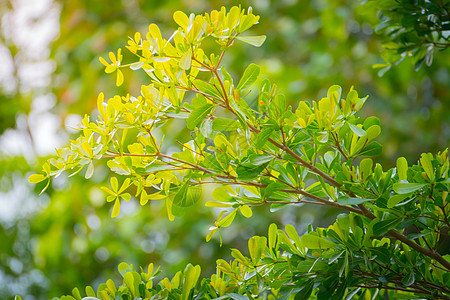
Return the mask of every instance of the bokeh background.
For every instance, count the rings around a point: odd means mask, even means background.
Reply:
[[[40,170],[40,165],[59,147],[77,134],[74,128],[85,114],[95,114],[96,97],[102,90],[107,96],[129,92],[136,95],[146,78],[137,74],[125,73],[125,84],[117,89],[113,76],[104,73],[98,58],[125,45],[128,37],[139,31],[145,34],[150,23],[157,23],[168,38],[176,27],[171,15],[177,10],[199,13],[239,4],[244,8],[252,6],[255,13],[261,16],[260,23],[251,30],[255,34],[267,34],[267,40],[260,49],[238,43],[224,61],[236,78],[250,62],[262,65],[263,74],[278,85],[293,106],[298,100],[320,99],[331,84],[340,84],[346,92],[353,85],[360,95],[370,95],[362,115],[376,115],[381,119],[382,134],[378,141],[384,145],[383,154],[374,159],[391,168],[398,157],[403,155],[411,162],[416,161],[422,152],[436,152],[448,147],[450,135],[450,86],[448,50],[435,54],[433,64],[416,71],[408,57],[380,77],[372,65],[383,62],[381,44],[387,37],[373,32],[379,21],[379,13],[375,7],[353,0],[265,0],[243,1],[156,0],[0,0],[0,299],[7,299],[18,293],[26,299],[46,299],[69,293],[73,287],[98,284],[108,278],[118,278],[117,265],[122,261],[143,267],[152,262],[162,267],[163,275],[172,275],[188,262],[201,265],[205,277],[215,271],[215,259],[229,257],[229,247],[245,250],[247,238],[255,234],[264,234],[270,222],[295,225],[300,233],[305,231],[307,225],[326,226],[338,212],[307,205],[273,213],[261,207],[250,220],[240,219],[223,232],[224,244],[221,248],[216,238],[207,244],[204,239],[216,213],[200,204],[172,222],[167,219],[160,204],[156,203],[142,207],[134,200],[123,206],[118,219],[109,218],[111,205],[105,203],[103,193],[99,188],[110,176],[106,168],[96,167],[96,176],[87,182],[81,174],[68,179],[65,175],[56,178],[42,196],[37,195],[44,186],[27,184],[26,178],[32,173]],[[183,124],[178,124],[167,134],[166,141],[183,140]]]

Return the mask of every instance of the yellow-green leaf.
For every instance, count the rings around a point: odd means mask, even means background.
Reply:
[[[118,69],[117,71],[116,86],[121,86],[124,80],[123,74],[121,70]]]
[[[191,66],[192,60],[192,52],[190,48],[181,58],[179,64],[180,68],[184,69],[185,70],[189,70]]]
[[[28,177],[28,181],[31,183],[37,183],[42,181],[46,179],[44,178],[48,178],[47,177],[41,174],[33,174]]]
[[[266,38],[266,36],[265,35],[262,35],[258,36],[238,36],[235,38],[241,41],[254,46],[259,47],[263,44]]]
[[[407,158],[402,157],[398,158],[396,163],[397,171],[399,178],[400,181],[405,180],[407,180],[407,176],[408,164],[406,159]]]
[[[230,207],[234,204],[232,203],[224,203],[213,201],[207,201],[205,204],[206,207]]]
[[[297,247],[300,248],[301,246],[300,238],[296,230],[292,225],[289,224],[285,226],[285,230],[290,239],[293,240]]]
[[[260,71],[260,67],[258,65],[251,63],[246,69],[237,87],[235,88],[238,90],[244,90],[251,86],[257,79],[259,75]]]
[[[114,192],[115,193],[119,192],[118,191],[118,181],[116,177],[112,177],[110,180],[110,182],[112,189]]]
[[[110,64],[106,62],[106,61],[103,57],[99,57],[99,61],[106,67],[110,66]]]
[[[111,215],[112,218],[114,218],[118,216],[120,212],[120,201],[121,200],[117,199],[115,201]]]
[[[240,210],[240,211],[244,217],[249,218],[252,216],[252,211],[250,207],[246,205],[244,205],[239,208]]]
[[[174,20],[183,30],[187,30],[186,29],[189,23],[189,19],[185,13],[181,11],[176,11],[173,15]]]
[[[423,153],[421,156],[420,161],[421,164],[430,181],[434,181],[434,172],[432,164],[432,160],[433,156],[431,154],[427,153]]]

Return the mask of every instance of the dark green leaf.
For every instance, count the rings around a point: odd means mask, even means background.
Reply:
[[[301,290],[295,295],[294,299],[296,300],[300,300],[309,299],[310,296],[314,288],[314,282],[312,279],[304,284]]]
[[[374,142],[369,143],[366,147],[361,150],[358,155],[363,156],[376,156],[381,154],[382,152],[382,145],[377,142],[374,141]]]
[[[409,286],[413,284],[415,281],[415,279],[414,272],[410,271],[402,280],[402,282],[405,286]]]
[[[395,227],[402,222],[402,218],[390,218],[376,223],[375,223],[373,227],[373,234],[377,236],[380,236],[385,234],[391,229]]]
[[[342,197],[338,199],[338,203],[342,205],[357,205],[368,201],[372,201],[375,199],[357,198],[348,198]]]

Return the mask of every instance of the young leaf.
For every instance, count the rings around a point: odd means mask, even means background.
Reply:
[[[46,179],[47,177],[41,174],[33,174],[29,176],[28,181],[31,183],[37,183],[42,181]]]
[[[236,39],[237,39],[248,44],[252,45],[256,47],[260,47],[264,42],[266,38],[266,36],[265,35],[262,35],[258,36],[237,36]]]
[[[94,172],[94,163],[91,161],[90,161],[87,168],[85,175],[85,178],[88,179],[92,177]]]
[[[275,248],[275,247],[277,243],[277,228],[276,224],[272,223],[273,224],[270,224],[268,232],[268,243],[270,249]]]
[[[237,211],[238,210],[234,210],[222,219],[217,222],[217,226],[220,227],[227,227],[231,225],[236,215]]]
[[[432,163],[433,156],[431,154],[427,153],[423,153],[421,156],[420,161],[421,164],[426,173],[428,178],[430,181],[434,181],[434,172],[433,168]]]
[[[406,158],[402,157],[401,157],[399,158],[398,158],[396,163],[397,171],[399,178],[400,181],[407,180],[407,176],[408,164]]]
[[[192,55],[191,48],[189,48],[189,49],[181,58],[179,64],[180,67],[185,70],[189,70],[191,66],[192,59]]]
[[[111,215],[112,218],[114,218],[118,216],[120,212],[120,200],[117,198],[116,198],[113,208]]]
[[[189,24],[189,19],[185,13],[181,11],[176,11],[173,15],[174,21],[185,31]]]
[[[294,241],[295,245],[299,248],[302,246],[299,235],[298,234],[296,230],[292,225],[289,224],[285,226],[285,230],[290,239]]]
[[[249,218],[252,216],[252,212],[251,208],[247,205],[244,205],[240,207],[239,208],[240,211],[244,217]]]

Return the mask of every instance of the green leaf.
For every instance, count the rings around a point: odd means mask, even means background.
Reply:
[[[408,164],[406,159],[407,158],[402,157],[398,158],[396,163],[397,171],[399,178],[400,181],[405,180],[407,180],[407,176]]]
[[[381,154],[382,152],[382,145],[377,142],[371,142],[362,150],[358,153],[358,155],[363,156],[376,156]]]
[[[272,127],[266,127],[259,133],[256,140],[255,147],[259,149],[263,147],[274,130]]]
[[[201,194],[201,188],[198,186],[189,186],[189,181],[186,181],[179,190],[176,194],[173,201],[173,205],[176,206],[186,208],[184,207],[189,207],[197,203],[200,198]]]
[[[189,117],[186,122],[188,129],[192,130],[209,114],[214,107],[212,104],[208,103],[194,109],[191,113]]]
[[[246,69],[237,87],[235,88],[238,90],[244,90],[251,86],[257,79],[259,75],[260,71],[260,67],[258,65],[251,63]]]
[[[315,235],[310,234],[306,234],[301,237],[301,241],[304,247],[306,247],[310,249],[327,249],[336,246],[337,244],[326,239]]]
[[[327,92],[327,98],[331,98],[333,95],[337,93],[337,98],[335,99],[337,103],[338,103],[341,97],[342,93],[342,88],[338,85],[334,85],[330,87]]]
[[[133,271],[133,267],[124,262],[123,262],[119,264],[118,269],[118,270],[122,277],[128,272],[129,272]]]
[[[423,183],[396,183],[393,185],[393,189],[396,193],[401,194],[406,194],[411,193],[420,189],[427,185]]]
[[[348,123],[348,124],[350,128],[357,136],[361,137],[366,135],[366,131],[363,129],[355,125]]]
[[[360,163],[360,170],[359,168],[360,175],[360,179],[362,180],[366,180],[372,173],[373,162],[372,159],[368,158],[364,158]]]
[[[264,42],[266,38],[266,36],[265,35],[262,35],[258,36],[237,36],[236,39],[237,39],[248,44],[252,45],[256,47],[260,47]]]
[[[395,227],[402,222],[402,218],[390,218],[376,223],[375,223],[373,227],[373,234],[376,236],[380,236],[385,234],[391,229]]]
[[[236,215],[237,211],[238,210],[234,210],[226,216],[224,218],[217,222],[217,226],[220,227],[227,227],[231,225]]]
[[[421,164],[430,181],[434,181],[434,170],[432,165],[432,161],[433,157],[430,153],[424,153],[421,155],[420,162]]]
[[[196,79],[198,80],[194,80],[193,85],[200,91],[217,99],[222,99],[223,97],[215,87],[209,83],[202,80]]]
[[[219,118],[214,118],[212,125],[212,129],[215,131],[235,131],[241,127],[239,122],[237,120],[222,118],[217,117]]]
[[[408,194],[397,194],[390,197],[387,203],[387,207],[390,208],[392,208],[396,206],[405,199],[412,194],[410,193],[406,193]]]
[[[261,258],[262,253],[263,253],[266,247],[267,241],[267,237],[254,236],[248,240],[248,246],[251,259],[254,264],[258,264]]]
[[[196,285],[200,275],[201,271],[201,270],[200,266],[193,266],[190,264],[188,264],[185,269],[184,272],[184,281],[182,291],[181,300],[185,300],[189,299],[189,295],[192,288]]]
[[[275,247],[277,243],[277,228],[276,224],[272,223],[273,224],[270,224],[268,232],[268,242],[269,248],[275,248]]]
[[[264,169],[264,165],[257,165],[252,167],[248,167],[243,165],[239,165],[236,169],[236,172],[238,176],[238,179],[247,180],[253,179],[259,175]]]
[[[300,238],[296,230],[292,225],[289,224],[285,226],[285,230],[290,239],[294,241],[295,245],[299,248],[303,247],[302,246],[302,242],[301,244]]]
[[[231,197],[224,187],[219,186],[211,193],[211,197],[215,200],[219,201],[220,202],[228,202],[232,201],[233,197]]]
[[[415,279],[414,272],[410,271],[402,280],[401,282],[406,286],[408,286],[412,285],[415,281]]]
[[[275,159],[274,158],[274,157],[270,155],[261,154],[253,154],[249,156],[247,161],[244,165],[250,167],[262,165]]]
[[[342,205],[358,205],[364,203],[368,201],[372,201],[375,199],[359,198],[351,198],[341,197],[340,199],[339,197],[337,202]]]
[[[96,297],[96,293],[95,292],[91,286],[86,286],[85,291],[86,291],[86,295],[89,297]],[[84,299],[87,300],[89,299]]]
[[[79,293],[78,287],[77,289],[76,287],[72,289],[72,294],[76,300],[80,300],[82,299],[81,296],[80,291]]]

